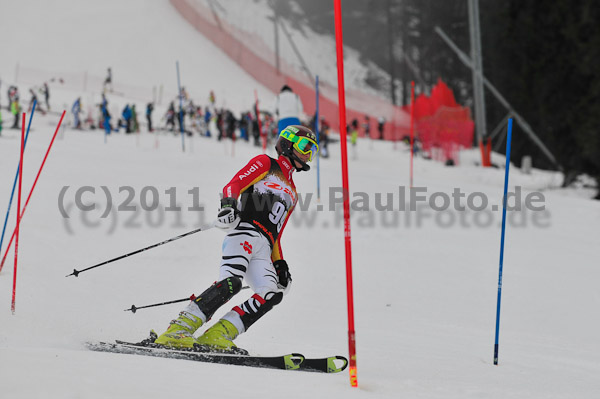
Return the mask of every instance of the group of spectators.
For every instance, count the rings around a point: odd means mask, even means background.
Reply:
[[[152,102],[146,103],[145,112],[147,132],[166,131],[175,134],[183,133],[189,136],[196,135],[207,137],[215,136],[219,141],[225,139],[250,141],[256,146],[263,146],[275,141],[280,131],[288,125],[303,124],[309,127],[314,131],[318,129],[321,148],[320,153],[322,157],[329,157],[328,145],[330,141],[330,124],[321,116],[318,121],[315,115],[304,121],[304,109],[300,98],[289,85],[284,85],[274,100],[272,106],[259,111],[257,102],[249,110],[242,112],[237,116],[229,109],[217,107],[215,92],[210,91],[207,104],[203,106],[194,103],[183,86],[179,97],[171,102],[158,124],[153,123],[153,112],[156,105]],[[90,106],[86,115],[83,109],[81,97],[77,98],[72,105],[71,110],[73,121],[73,128],[80,130],[87,129],[102,129],[108,134],[123,131],[127,134],[140,132],[139,111],[134,104],[126,104],[115,119],[109,110],[107,93],[112,91],[112,71],[109,67],[103,85],[102,101],[96,105],[96,115]],[[50,111],[50,92],[47,82],[40,86],[29,89],[30,99],[28,108],[31,112],[34,101],[38,101],[36,111]],[[9,109],[14,118],[11,128],[19,129],[21,108],[19,89],[14,85],[10,85],[7,91]],[[373,138],[370,133],[370,118],[366,114],[361,125],[357,119],[353,119],[347,128],[351,144],[355,149],[360,128],[364,129],[364,136]],[[380,118],[377,125],[379,138],[383,140],[384,119]],[[0,135],[2,131],[2,114],[0,105]],[[44,104],[39,104],[38,93],[43,96]]]
[[[30,99],[28,106],[28,112],[31,112],[34,104],[37,100],[36,109],[39,112],[44,113],[50,110],[50,105],[49,101],[50,97],[50,91],[47,82],[45,82],[39,87],[34,87],[29,89]],[[23,108],[21,104],[21,96],[18,87],[15,85],[9,85],[7,91],[7,95],[8,105],[3,108],[7,109],[13,116],[13,123],[11,127],[13,129],[20,129],[20,115],[23,111]],[[2,104],[0,99],[0,135],[3,128],[2,108]],[[39,102],[38,94],[42,95],[44,100],[43,104]],[[3,83],[0,80],[0,89]]]

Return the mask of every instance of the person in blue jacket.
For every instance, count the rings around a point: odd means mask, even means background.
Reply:
[[[130,107],[128,103],[126,105],[122,112],[122,117],[125,124],[126,132],[127,133],[131,133],[132,131],[132,112]]]
[[[81,110],[81,102],[80,97],[75,100],[75,101],[72,107],[72,111],[74,119],[74,128],[77,129],[81,129],[81,124],[80,115],[79,117]]]

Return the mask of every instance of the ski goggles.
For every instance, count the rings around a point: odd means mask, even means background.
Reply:
[[[293,148],[302,154],[305,155],[309,154],[309,161],[312,161],[317,154],[319,149],[318,144],[313,140],[307,137],[303,136],[298,136],[290,130],[289,131],[287,128],[281,131],[280,136],[288,140],[293,143]]]

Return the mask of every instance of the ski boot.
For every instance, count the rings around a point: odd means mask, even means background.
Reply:
[[[232,323],[224,319],[220,319],[215,325],[211,327],[202,335],[196,339],[195,351],[205,351],[223,353],[231,353],[247,355],[248,353],[246,350],[239,348],[232,342],[239,334],[238,330]]]
[[[172,320],[167,330],[154,341],[155,344],[170,348],[187,349],[192,349],[196,341],[193,335],[194,333],[203,323],[202,319],[186,311],[182,311],[177,319]]]
[[[205,321],[209,320],[219,307],[220,307],[241,290],[242,284],[241,280],[236,277],[229,277],[213,284],[199,296],[197,297],[181,312],[176,320],[172,320],[167,331],[157,338],[154,344],[175,348],[192,349],[196,342],[193,335],[199,327],[203,325]],[[238,331],[232,326],[235,331],[235,336],[238,336]]]

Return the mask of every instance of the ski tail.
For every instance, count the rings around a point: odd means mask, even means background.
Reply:
[[[348,364],[348,360],[342,356],[330,356],[332,357],[320,358],[305,358],[300,367],[302,370],[309,371],[332,373],[337,373],[342,371],[346,369]]]

